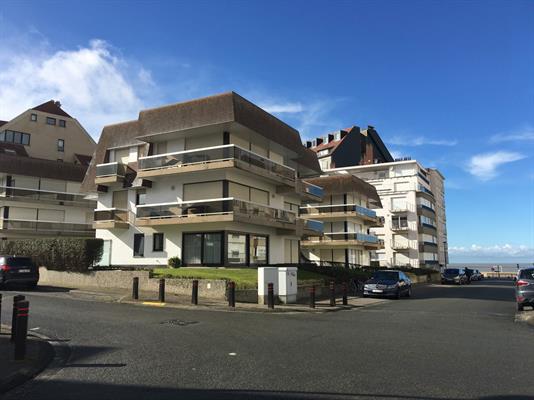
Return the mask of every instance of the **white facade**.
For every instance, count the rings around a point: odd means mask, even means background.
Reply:
[[[443,176],[436,170],[428,170],[424,168],[416,161],[411,160],[326,170],[327,174],[351,174],[360,178],[373,185],[379,194],[383,208],[377,210],[377,214],[384,218],[384,228],[373,228],[373,232],[384,241],[384,249],[376,251],[377,260],[381,266],[393,266],[430,267],[445,266],[448,261]]]

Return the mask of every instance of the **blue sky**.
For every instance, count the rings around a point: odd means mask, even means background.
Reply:
[[[9,119],[28,107],[52,98],[61,100],[66,110],[78,118],[96,139],[103,125],[135,118],[139,109],[234,90],[300,130],[304,139],[352,125],[374,125],[395,155],[412,156],[426,166],[438,167],[446,177],[447,221],[452,261],[534,261],[534,1],[325,1],[216,1],[175,2],[167,1],[26,2],[7,0],[0,7],[0,119]]]

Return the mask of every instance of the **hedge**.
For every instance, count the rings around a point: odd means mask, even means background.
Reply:
[[[84,272],[86,271],[101,259],[103,251],[103,239],[75,239],[57,238],[55,239],[43,239],[0,241],[0,254],[8,255],[27,256],[31,257],[36,264],[40,266],[44,266],[51,270],[63,271]]]

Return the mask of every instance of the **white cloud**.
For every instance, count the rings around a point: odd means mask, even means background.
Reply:
[[[455,257],[484,258],[489,260],[493,258],[519,258],[534,259],[534,248],[524,245],[499,244],[486,246],[475,244],[468,246],[453,246],[449,247],[449,252],[450,256]]]
[[[490,143],[513,142],[534,142],[534,128],[530,127],[526,127],[525,129],[519,130],[515,132],[510,132],[493,135],[490,139]]]
[[[468,172],[483,181],[487,181],[492,179],[498,175],[498,167],[504,164],[520,160],[527,157],[517,152],[497,151],[499,152],[479,154],[472,156],[468,164]]]
[[[386,139],[386,143],[393,145],[406,146],[413,147],[429,145],[440,146],[454,146],[458,144],[458,141],[455,139],[441,140],[429,138],[423,136],[411,137],[397,136],[391,137],[393,138]]]
[[[303,105],[299,102],[295,103],[287,102],[286,103],[260,104],[260,107],[270,113],[300,113],[304,111]]]
[[[92,40],[88,46],[72,50],[52,51],[45,41],[30,49],[23,45],[15,47],[12,42],[8,48],[0,47],[0,52],[4,53],[0,60],[3,66],[0,72],[0,102],[1,118],[10,119],[29,108],[52,99],[61,101],[65,110],[79,121],[96,140],[104,125],[135,118],[144,103],[135,89],[153,85],[150,71],[143,68],[133,68],[107,42],[100,40]]]

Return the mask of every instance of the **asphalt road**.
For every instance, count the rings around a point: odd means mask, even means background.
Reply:
[[[70,355],[63,365],[6,394],[5,400],[46,399],[272,399],[534,399],[534,328],[514,322],[515,310],[512,282],[481,282],[466,286],[426,286],[417,288],[412,299],[395,300],[366,308],[322,314],[269,314],[178,310],[74,299],[67,292],[27,293],[31,303],[30,327],[43,334],[60,339]],[[4,304],[9,301],[14,292],[4,292]],[[2,323],[9,323],[5,314]]]

